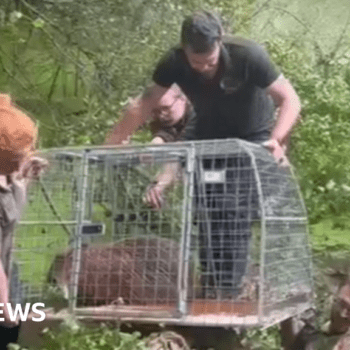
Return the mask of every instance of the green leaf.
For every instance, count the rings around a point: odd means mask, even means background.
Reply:
[[[39,18],[35,20],[32,23],[32,25],[36,28],[43,28],[45,24],[45,21],[43,19]]]

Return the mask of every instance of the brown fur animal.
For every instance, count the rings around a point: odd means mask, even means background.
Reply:
[[[328,275],[331,281],[333,291],[334,295],[332,304],[329,324],[323,332],[317,330],[311,325],[306,324],[297,336],[290,350],[350,350],[350,282],[349,271],[332,270]],[[348,261],[346,261],[346,270],[348,269]]]
[[[331,316],[329,330],[329,334],[343,334],[349,330],[350,324],[350,281],[348,280],[345,285],[341,287],[337,296],[336,296],[331,309]]]
[[[83,246],[81,254],[81,261],[78,285],[78,306],[107,305],[113,303],[131,305],[153,305],[157,304],[174,305],[177,299],[177,284],[180,248],[178,243],[170,239],[155,237],[137,237],[110,244],[91,246]],[[64,290],[67,297],[72,272],[73,250],[72,249],[56,256],[49,273],[49,281],[56,283]]]
[[[296,340],[290,349],[293,350],[350,350],[350,336],[349,332],[342,335],[332,335],[323,333],[314,329],[314,328],[307,325],[301,331],[298,336]]]

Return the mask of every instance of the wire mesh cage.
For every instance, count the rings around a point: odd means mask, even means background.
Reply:
[[[171,324],[221,326],[269,326],[299,313],[312,306],[312,271],[305,210],[298,187],[291,170],[279,168],[269,153],[260,145],[234,139],[133,147],[78,149],[57,149],[43,153],[51,165],[43,177],[30,186],[26,211],[16,234],[13,261],[18,265],[23,301],[45,301],[48,307],[64,298],[68,299],[70,311],[81,317],[156,322],[160,321]],[[172,178],[162,197],[162,209],[152,209],[146,199],[152,184],[161,177]]]

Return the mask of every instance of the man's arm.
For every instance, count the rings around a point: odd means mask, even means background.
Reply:
[[[155,136],[151,141],[150,143],[153,144],[157,145],[160,144],[164,144],[165,142],[165,140],[159,136]]]
[[[265,145],[269,148],[275,158],[278,162],[282,162],[285,157],[284,153],[287,141],[292,129],[298,118],[301,110],[301,106],[299,98],[289,81],[281,75],[267,88],[267,90],[277,106],[278,112],[276,124],[271,134],[270,139]]]
[[[105,142],[106,145],[115,145],[122,144],[122,142],[127,140],[136,130],[144,124],[151,115],[152,111],[156,106],[160,98],[166,93],[169,88],[167,87],[163,87],[157,84],[154,84],[148,87],[144,93],[133,100],[129,105],[123,114],[122,119],[120,122],[113,126],[112,130],[108,133]]]
[[[164,168],[162,172],[157,176],[157,180],[147,189],[144,201],[154,209],[160,210],[164,203],[164,194],[165,190],[174,184],[177,180],[180,169],[180,165],[177,163],[167,163]]]
[[[277,121],[275,126],[271,134],[271,139],[275,140],[282,145],[283,145],[290,133],[294,124],[295,124],[297,120],[301,110],[301,106],[299,98],[290,82],[281,75],[281,76],[272,83],[267,89],[268,93],[270,94],[278,108],[278,112]]]

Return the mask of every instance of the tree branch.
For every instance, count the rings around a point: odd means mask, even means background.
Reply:
[[[256,16],[266,8],[268,7],[268,6],[271,1],[272,0],[267,0],[252,14],[251,18],[255,17]]]
[[[343,29],[336,43],[334,48],[329,55],[331,59],[334,59],[335,56],[340,47],[346,33],[346,31],[350,23],[350,11],[349,11],[347,19]]]

